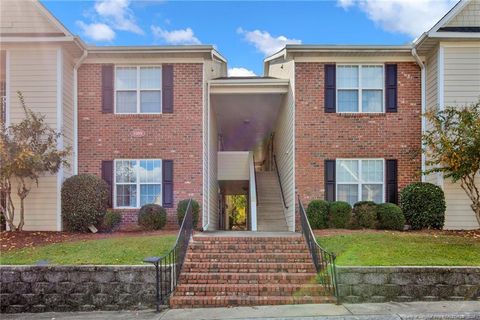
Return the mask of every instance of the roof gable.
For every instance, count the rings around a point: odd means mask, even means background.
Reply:
[[[480,0],[474,0],[469,3],[444,26],[442,27],[480,27]]]
[[[43,37],[48,36],[56,37],[61,36],[71,36],[70,32],[37,0],[2,0],[0,4],[1,8],[0,12],[0,36],[26,36],[30,37],[41,36]]]

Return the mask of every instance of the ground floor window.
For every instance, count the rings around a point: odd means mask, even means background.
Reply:
[[[377,203],[384,202],[384,159],[336,159],[336,199],[340,201],[346,201],[352,205],[359,201],[373,201]]]
[[[125,160],[115,160],[115,194],[114,196],[116,208],[139,208],[144,205],[152,203],[162,205],[162,164],[160,159],[151,159]]]

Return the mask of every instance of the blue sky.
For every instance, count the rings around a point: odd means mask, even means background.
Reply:
[[[270,1],[266,2],[250,1],[246,2],[234,1],[134,1],[130,0],[56,1],[43,0],[42,2],[69,30],[78,35],[88,44],[105,45],[157,45],[180,44],[213,44],[227,59],[231,75],[263,74],[263,58],[276,51],[287,43],[320,44],[404,44],[411,41],[429,28],[455,4],[456,0],[342,0],[320,1]]]

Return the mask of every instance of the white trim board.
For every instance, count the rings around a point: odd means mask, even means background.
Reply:
[[[57,111],[56,116],[57,116],[56,123],[56,131],[63,134],[63,53],[62,48],[57,48],[56,55],[57,64],[56,69],[56,111]],[[57,224],[56,227],[57,231],[62,231],[61,206],[61,190],[64,178],[64,169],[62,165],[56,175],[57,180],[56,219]],[[57,146],[58,150],[62,150],[64,147],[64,140],[62,134],[57,141]]]

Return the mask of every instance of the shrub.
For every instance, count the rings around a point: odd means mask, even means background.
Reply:
[[[346,202],[342,201],[336,201],[330,203],[329,210],[329,226],[332,228],[346,228],[351,218],[352,212],[352,208],[350,204]]]
[[[412,229],[421,229],[425,228],[442,229],[444,224],[446,207],[444,194],[443,190],[439,187],[430,183],[417,182],[419,183],[413,183],[404,188],[400,193],[400,205],[407,221],[411,225]]]
[[[377,210],[378,218],[378,229],[397,230],[403,230],[405,223],[405,217],[400,207],[394,204],[390,203],[385,203],[378,205],[378,212]]]
[[[372,229],[376,228],[377,224],[377,205],[372,201],[362,201],[355,203],[352,211],[351,228],[365,228]]]
[[[72,231],[89,232],[88,226],[92,225],[100,227],[108,206],[109,190],[107,183],[97,176],[88,174],[82,174],[68,178],[63,184],[61,192],[62,205],[61,206],[64,226],[67,231]]]
[[[314,200],[309,203],[306,212],[309,222],[312,229],[322,229],[328,227],[328,220],[329,202],[322,200]]]
[[[178,202],[177,209],[177,215],[179,227],[182,224],[188,204],[190,200],[191,199],[186,199]],[[193,228],[195,229],[197,225],[199,217],[199,213],[200,207],[198,202],[192,199],[192,203],[193,223]]]
[[[111,210],[108,210],[105,215],[103,219],[103,221],[101,229],[103,232],[111,232],[115,231],[122,221],[122,216],[120,212]]]
[[[147,204],[142,206],[139,212],[138,217],[138,224],[145,230],[157,230],[161,229],[165,226],[166,222],[166,210],[161,206],[157,204]]]

